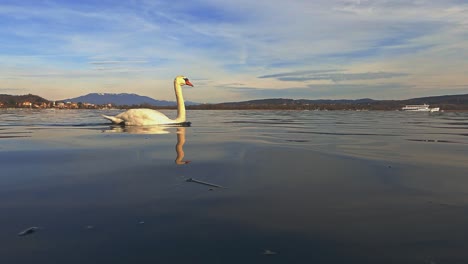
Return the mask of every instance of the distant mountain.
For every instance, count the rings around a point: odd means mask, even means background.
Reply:
[[[252,100],[240,102],[227,102],[222,104],[228,105],[232,104],[245,105],[260,105],[269,104],[274,105],[283,104],[314,104],[318,105],[323,104],[347,104],[351,105],[356,104],[383,104],[381,103],[390,104],[435,104],[445,104],[468,105],[468,94],[463,94],[459,95],[451,95],[435,96],[416,98],[401,100],[377,100],[366,98],[353,100],[349,99],[338,99],[334,100],[330,99],[316,99],[318,100],[300,99],[296,100],[292,99],[274,98],[276,99],[266,99]]]
[[[449,95],[425,97],[402,100],[376,100],[367,98],[354,100],[344,99],[335,100],[327,99],[314,100],[302,99],[297,100],[280,98],[252,100],[239,102],[228,102],[216,104],[207,104],[192,106],[191,109],[299,109],[310,109],[345,110],[360,110],[364,109],[371,110],[398,110],[402,107],[409,104],[429,104],[433,107],[439,107],[445,110],[468,110],[468,94],[463,94],[459,95]]]
[[[316,105],[335,104],[367,104],[377,102],[377,100],[370,99],[368,98],[352,100],[350,99],[340,99],[336,100],[328,99],[319,99],[315,100],[303,99],[293,99],[276,98],[272,99],[265,99],[253,100],[238,102],[226,102],[220,104],[227,105],[244,105],[242,106],[249,105],[301,105],[312,104]]]
[[[425,104],[423,103],[430,104],[444,104],[459,105],[463,105],[468,106],[468,94],[462,94],[458,95],[450,95],[436,96],[426,97],[416,98],[405,100],[401,100],[406,104]]]
[[[348,99],[336,99],[338,100],[324,99],[312,100],[302,99],[296,100],[296,101],[304,103],[313,104],[366,104],[376,102],[377,100],[372,99],[368,98],[364,98],[362,99],[358,99],[354,100]]]
[[[175,106],[176,102],[172,101],[158,100],[145,96],[141,96],[136,94],[120,93],[121,94],[101,93],[91,93],[86,95],[68,99],[60,100],[66,102],[68,101],[73,102],[79,102],[95,104],[99,105],[106,104],[112,104],[117,106],[128,105],[142,105],[147,104],[153,106]],[[193,105],[198,103],[186,101],[186,105]]]

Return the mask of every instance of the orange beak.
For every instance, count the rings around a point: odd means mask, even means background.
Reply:
[[[185,79],[185,84],[190,86],[193,87],[193,84],[187,79]]]

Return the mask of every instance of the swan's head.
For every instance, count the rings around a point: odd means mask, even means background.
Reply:
[[[175,82],[181,86],[186,85],[188,85],[193,87],[193,84],[191,83],[187,77],[180,75],[175,78]]]

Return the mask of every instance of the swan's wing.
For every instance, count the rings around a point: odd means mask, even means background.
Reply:
[[[170,119],[165,115],[158,111],[150,109],[131,109],[118,115],[115,117],[124,121],[126,125],[150,125],[169,124],[175,122]]]

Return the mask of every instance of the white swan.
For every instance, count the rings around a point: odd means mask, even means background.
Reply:
[[[181,86],[186,85],[193,86],[189,79],[184,76],[177,76],[174,81],[174,87],[177,103],[177,115],[176,119],[171,119],[162,113],[158,111],[150,109],[131,109],[125,112],[119,114],[113,117],[104,115],[102,116],[116,124],[122,124],[130,126],[141,126],[154,125],[177,124],[186,122],[185,104],[183,98]]]

